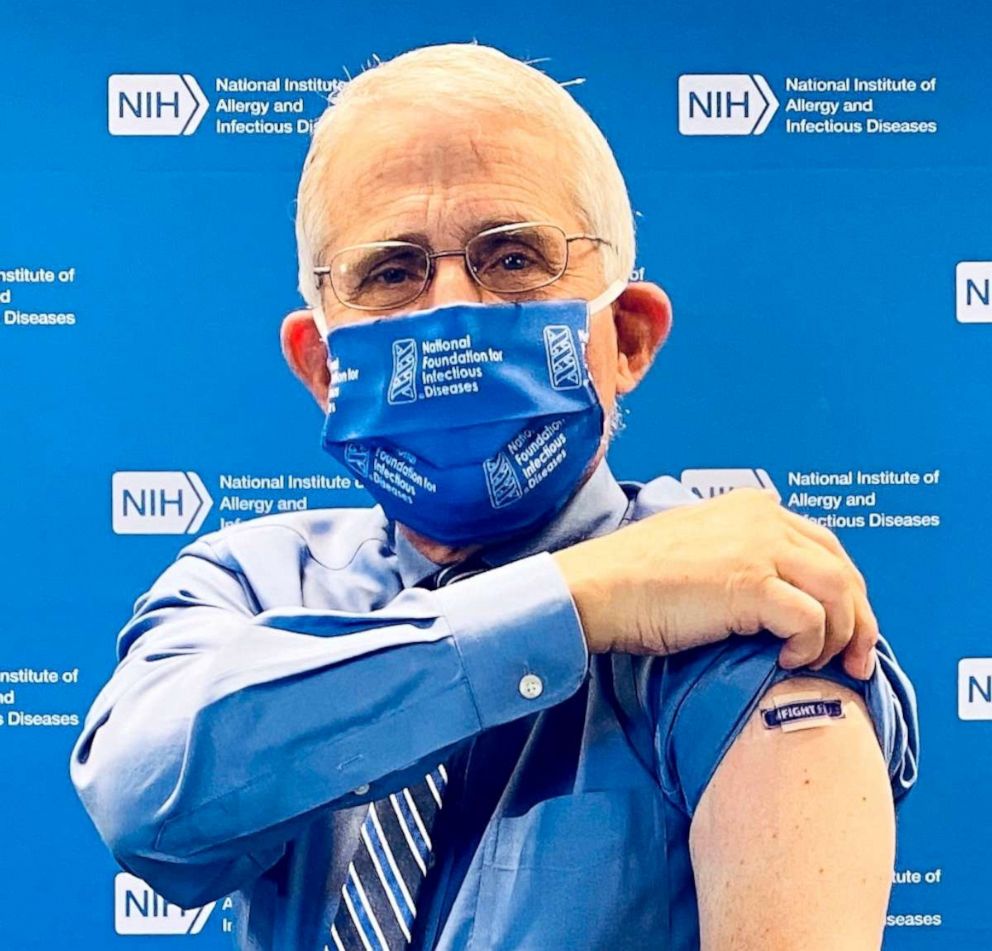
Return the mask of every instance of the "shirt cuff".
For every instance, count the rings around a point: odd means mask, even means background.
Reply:
[[[567,584],[549,552],[540,553],[442,588],[434,593],[460,655],[483,730],[563,702],[579,688],[587,673],[589,655],[584,633]]]

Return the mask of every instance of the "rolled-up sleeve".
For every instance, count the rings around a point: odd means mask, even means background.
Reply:
[[[690,817],[723,758],[768,689],[781,681],[804,676],[837,682],[860,695],[866,704],[887,769],[894,799],[897,803],[916,783],[919,757],[919,731],[915,692],[910,681],[897,662],[889,644],[882,638],[877,645],[879,661],[871,678],[861,681],[845,673],[839,656],[816,672],[803,668],[787,670],[777,664],[782,642],[766,631],[750,637],[734,636],[725,643],[674,655],[645,676],[645,693],[654,718],[655,751],[661,785],[673,802]]]

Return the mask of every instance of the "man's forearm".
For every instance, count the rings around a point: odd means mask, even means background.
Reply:
[[[240,579],[204,558],[181,558],[157,581],[121,637],[130,649],[92,707],[72,759],[72,776],[101,834],[123,864],[187,862],[210,876],[248,856],[243,875],[277,859],[293,823],[319,807],[355,805],[401,787],[433,767],[446,749],[481,730],[560,702],[577,689],[586,673],[587,653],[568,592],[547,555],[539,555],[437,591],[407,590],[382,609],[365,614],[292,608],[251,614]]]

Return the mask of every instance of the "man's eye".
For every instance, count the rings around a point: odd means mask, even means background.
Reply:
[[[379,269],[368,277],[367,281],[371,283],[376,282],[388,285],[395,285],[411,279],[412,275],[404,268],[392,266]]]
[[[499,260],[498,265],[508,271],[521,270],[527,267],[533,263],[531,259],[526,255],[520,252],[505,253]]]
[[[477,265],[477,270],[484,274],[515,272],[541,267],[541,258],[530,249],[518,246],[512,249],[505,246],[486,249],[486,253],[482,254]]]

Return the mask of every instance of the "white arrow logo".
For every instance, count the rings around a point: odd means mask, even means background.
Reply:
[[[195,131],[210,105],[195,78],[189,74],[113,74],[108,79],[108,128],[111,135],[190,135]]]
[[[158,894],[144,881],[128,873],[120,872],[115,877],[115,930],[118,935],[156,935],[199,934],[216,905],[216,900],[203,906],[185,909],[171,903]]]
[[[703,499],[711,498],[725,493],[739,487],[754,487],[774,490],[780,499],[779,494],[767,471],[763,469],[729,468],[715,468],[711,469],[687,469],[682,471],[680,481],[684,486]]]
[[[192,534],[199,530],[212,506],[213,502],[200,478],[195,472],[169,471],[119,471],[112,475],[113,531],[118,534]]]
[[[678,85],[679,103],[679,132],[684,135],[760,135],[766,130],[779,104],[765,78],[757,74],[684,74],[679,77]]]

